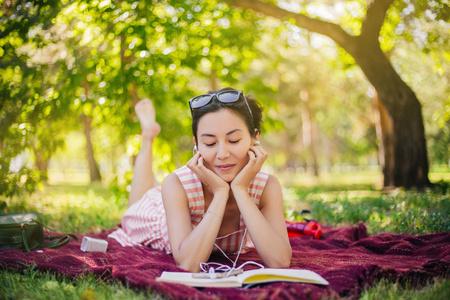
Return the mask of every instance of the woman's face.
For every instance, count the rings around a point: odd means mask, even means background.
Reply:
[[[201,117],[198,124],[197,137],[198,138],[197,145],[199,151],[204,161],[204,165],[218,175],[227,182],[231,182],[247,163],[249,159],[248,152],[252,143],[252,138],[244,121],[238,114],[229,109],[221,109],[220,111],[208,113]]]

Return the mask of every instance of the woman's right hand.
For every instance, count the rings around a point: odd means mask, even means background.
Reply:
[[[215,173],[206,167],[203,162],[203,158],[198,151],[187,163],[186,165],[190,170],[194,172],[207,189],[211,191],[214,195],[217,192],[222,191],[228,193],[230,189],[230,185],[219,176]]]

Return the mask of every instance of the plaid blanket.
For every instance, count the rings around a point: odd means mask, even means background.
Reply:
[[[86,253],[80,250],[82,235],[79,242],[73,241],[60,249],[45,249],[28,253],[13,249],[0,249],[0,267],[4,269],[24,269],[26,264],[36,264],[38,270],[55,272],[73,278],[89,273],[105,280],[119,280],[137,288],[149,289],[170,298],[185,299],[213,299],[218,298],[241,299],[255,298],[274,299],[314,299],[334,297],[358,298],[363,290],[382,277],[407,281],[412,284],[419,284],[435,276],[448,277],[450,260],[450,232],[414,236],[406,234],[391,234],[385,233],[368,237],[365,225],[361,223],[357,226],[338,228],[323,228],[324,233],[319,241],[307,236],[290,238],[293,251],[291,268],[313,270],[329,281],[330,286],[320,286],[311,284],[279,282],[260,285],[252,288],[195,288],[178,284],[158,282],[154,280],[164,271],[183,271],[176,266],[173,257],[163,252],[146,247],[123,247],[115,240],[107,238],[109,231],[87,235],[96,238],[106,239],[109,243],[107,252],[94,252]],[[262,262],[255,250],[240,256],[238,265],[248,260]],[[226,259],[219,254],[214,254],[210,260],[227,263]]]

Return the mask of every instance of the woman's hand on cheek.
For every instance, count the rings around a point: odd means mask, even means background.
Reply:
[[[266,151],[259,146],[252,146],[248,152],[249,160],[247,164],[237,175],[231,183],[231,188],[234,192],[238,189],[242,189],[247,191],[248,187],[252,180],[256,177],[257,173],[261,170],[262,166],[266,159],[268,155]]]
[[[203,162],[203,158],[199,151],[190,159],[186,165],[190,170],[194,172],[203,184],[214,194],[219,191],[224,191],[228,193],[230,188],[229,184],[216,174],[205,166]]]

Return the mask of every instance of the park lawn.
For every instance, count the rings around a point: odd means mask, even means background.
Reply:
[[[365,222],[370,235],[384,232],[418,234],[441,232],[450,230],[450,188],[448,183],[440,181],[436,189],[419,192],[398,189],[385,193],[375,189],[373,182],[352,184],[339,182],[335,184],[328,182],[320,184],[292,185],[284,190],[286,218],[292,220],[301,220],[299,213],[302,209],[311,209],[319,223],[333,227],[355,225],[360,221]],[[74,232],[83,234],[113,228],[119,223],[127,205],[127,200],[124,194],[99,184],[83,184],[73,185],[60,183],[56,185],[49,185],[32,195],[23,195],[7,201],[0,199],[0,213],[38,211],[48,226],[59,232]],[[137,290],[116,282],[104,282],[89,275],[75,280],[53,274],[37,272],[31,265],[24,273],[0,270],[0,295],[7,299],[58,299],[62,298],[87,299],[121,299],[162,298],[150,291]],[[404,283],[382,280],[363,292],[361,299],[450,299],[450,279],[437,278],[421,286],[413,288]]]

